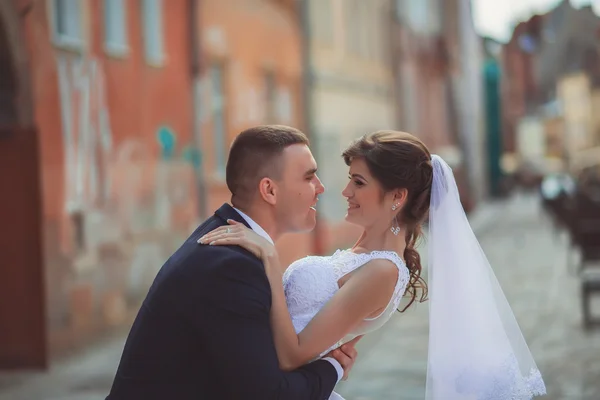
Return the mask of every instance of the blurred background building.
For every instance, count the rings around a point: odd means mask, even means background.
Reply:
[[[503,108],[505,173],[515,174],[528,183],[539,181],[540,177],[549,172],[567,170],[576,173],[578,168],[592,156],[591,162],[597,162],[599,126],[593,115],[597,105],[600,70],[600,20],[590,4],[577,9],[569,1],[563,1],[550,11],[541,15],[535,15],[516,26],[509,41],[502,49],[502,65],[505,76],[503,83]]]
[[[395,125],[395,105],[393,99],[393,74],[390,53],[392,14],[392,2],[384,0],[365,1],[359,0],[334,0],[328,1],[312,0],[304,2],[304,22],[307,50],[306,96],[308,131],[311,137],[319,166],[320,176],[326,188],[319,202],[319,227],[315,233],[319,236],[317,252],[323,252],[348,243],[349,238],[356,237],[356,231],[342,223],[345,212],[340,194],[347,183],[347,167],[340,156],[344,147],[363,133]]]
[[[325,254],[352,243],[358,231],[344,222],[346,203],[340,193],[346,183],[347,170],[340,153],[349,142],[365,133],[381,129],[404,130],[415,134],[454,168],[465,210],[469,213],[523,189],[539,189],[543,178],[558,173],[578,179],[579,174],[600,163],[600,19],[592,5],[556,0],[549,9],[521,18],[505,41],[478,33],[474,20],[474,2],[467,0],[8,0],[0,1],[0,186],[5,194],[0,197],[0,369],[46,368],[66,354],[91,347],[107,334],[127,330],[159,267],[200,222],[230,197],[224,178],[228,149],[237,132],[257,124],[285,124],[301,128],[309,135],[326,190],[319,203],[317,228],[311,234],[289,235],[277,244],[286,263],[309,254]]]

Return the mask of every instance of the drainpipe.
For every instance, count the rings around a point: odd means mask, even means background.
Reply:
[[[318,161],[320,159],[319,155],[318,140],[314,123],[314,119],[312,95],[314,76],[312,64],[311,44],[312,34],[310,27],[310,0],[302,0],[298,2],[299,4],[299,19],[301,36],[302,76],[302,86],[303,120],[306,132],[311,141],[311,150]],[[316,226],[312,233],[312,250],[313,254],[324,254],[324,247],[323,226],[320,212],[317,207],[316,222]]]
[[[201,81],[202,72],[201,53],[200,27],[199,18],[200,0],[188,0],[187,7],[188,5],[190,56],[190,72],[192,84],[192,96],[193,100],[192,121],[192,142],[195,149],[199,154],[193,165],[196,185],[198,203],[197,204],[199,217],[203,220],[207,217],[207,202],[206,183],[203,166],[203,157],[202,122],[200,116],[202,98]]]
[[[396,127],[399,130],[406,130],[411,129],[404,126],[405,122],[402,113],[404,109],[403,99],[401,87],[402,87],[402,66],[403,46],[402,46],[404,38],[400,35],[405,33],[401,29],[403,22],[399,17],[401,4],[394,2],[391,5],[391,9],[388,26],[389,30],[388,39],[389,37],[390,65],[393,77],[393,98],[396,106],[394,112]]]
[[[314,140],[314,127],[312,103],[312,96],[313,76],[312,65],[311,42],[310,19],[310,0],[302,0],[298,2],[300,4],[299,15],[299,19],[301,31],[301,47],[302,69],[302,100],[303,120],[307,135]]]

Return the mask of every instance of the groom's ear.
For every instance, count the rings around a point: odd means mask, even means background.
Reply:
[[[274,205],[276,204],[276,200],[277,188],[275,183],[271,178],[265,177],[260,180],[258,190],[259,188],[259,194],[262,199],[269,204]]]

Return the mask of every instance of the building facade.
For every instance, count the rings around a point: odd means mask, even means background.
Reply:
[[[343,221],[347,208],[347,204],[341,193],[347,182],[347,168],[341,157],[342,150],[353,140],[368,132],[384,129],[397,129],[393,91],[393,72],[391,66],[390,37],[391,21],[391,2],[387,0],[375,0],[366,2],[361,0],[310,0],[305,3],[308,8],[305,12],[309,52],[309,83],[310,131],[319,166],[320,176],[326,189],[318,204],[319,222],[317,233],[321,247],[318,252],[326,252],[349,244],[358,237],[356,228],[349,226]]]
[[[593,121],[593,93],[600,85],[600,48],[597,35],[600,31],[600,19],[589,5],[576,8],[568,0],[563,0],[553,9],[542,15],[536,15],[516,26],[510,41],[503,48],[503,118],[505,151],[515,159],[515,165],[528,163],[527,157],[519,152],[517,145],[519,141],[519,127],[534,118],[542,119],[547,129],[547,158],[555,161],[547,160],[541,169],[553,169],[555,164],[569,168],[579,152],[598,145],[596,137],[597,128]]]
[[[477,126],[464,130],[464,126],[480,115],[480,106],[470,111],[471,101],[464,98],[467,88],[474,90],[469,95],[479,99],[480,88],[472,81],[476,77],[469,77],[478,61],[478,56],[471,62],[464,59],[465,54],[478,55],[478,50],[473,34],[464,24],[473,23],[465,17],[471,11],[463,1],[419,0],[398,0],[394,2],[395,8],[392,38],[395,84],[398,107],[397,119],[401,129],[413,133],[422,139],[432,152],[441,155],[453,169],[465,208],[470,210],[474,202],[470,187],[467,162],[481,163],[475,154],[481,132]],[[474,176],[474,182],[480,180],[479,176]]]
[[[104,333],[128,327],[159,268],[204,217],[230,198],[223,175],[229,146],[235,135],[252,124],[281,123],[303,128],[301,29],[296,2],[288,0],[193,0],[176,2],[161,0],[47,0],[34,2],[11,0],[0,5],[0,50],[3,54],[0,128],[6,138],[0,144],[3,171],[15,170],[15,174],[3,174],[1,184],[16,185],[14,195],[3,200],[3,209],[14,208],[7,216],[18,228],[3,227],[1,233],[12,268],[3,270],[0,286],[0,324],[12,328],[0,332],[0,368],[45,367],[54,355],[88,344]],[[284,263],[313,252],[313,234],[293,235],[278,242]]]
[[[538,89],[535,76],[536,52],[536,46],[541,35],[544,16],[533,16],[529,20],[522,22],[516,26],[508,43],[503,47],[502,56],[502,69],[503,73],[502,88],[503,134],[504,152],[511,153],[516,152],[516,134],[519,120],[532,111],[537,103]]]
[[[206,190],[208,197],[206,213],[211,213],[223,203],[230,200],[230,194],[225,182],[225,168],[229,146],[238,133],[249,127],[262,124],[281,124],[293,126],[305,130],[303,107],[302,30],[297,2],[288,0],[205,0],[200,3],[198,18],[200,22],[201,71],[197,85],[200,100],[199,109],[200,124],[198,133],[201,137]],[[313,252],[315,238],[314,233],[286,235],[277,243],[283,262],[288,263]]]
[[[185,1],[167,5],[161,0],[128,1],[110,0],[105,2],[52,0],[34,3],[24,17],[36,122],[39,133],[41,175],[46,313],[46,327],[50,351],[58,353],[87,341],[104,331],[128,324],[162,263],[198,222],[194,167],[197,152],[193,142],[189,40],[186,21],[189,6]]]
[[[446,18],[445,23],[445,38],[452,47],[449,52],[452,57],[452,67],[449,71],[452,96],[450,100],[455,105],[458,131],[457,136],[462,155],[465,182],[463,192],[471,208],[488,196],[488,169],[487,162],[489,155],[487,151],[487,144],[488,140],[485,134],[484,93],[484,78],[483,74],[484,54],[481,39],[474,27],[472,12],[472,2],[468,0],[445,0],[444,5]]]

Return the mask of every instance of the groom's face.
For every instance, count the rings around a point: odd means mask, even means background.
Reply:
[[[278,225],[281,233],[311,231],[316,225],[316,205],[319,195],[324,192],[324,187],[317,175],[317,164],[308,146],[301,144],[296,144],[288,147],[283,152],[281,165],[282,169],[281,178],[277,183],[277,201],[276,208]]]

